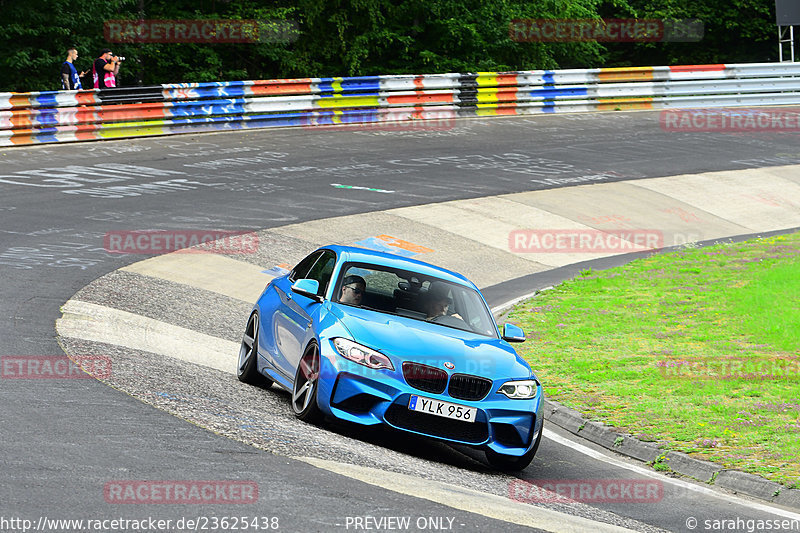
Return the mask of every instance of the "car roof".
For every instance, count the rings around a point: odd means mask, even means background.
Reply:
[[[403,270],[407,270],[459,284],[478,289],[469,279],[460,274],[422,261],[385,252],[351,246],[332,245],[319,248],[334,251],[339,258],[339,262],[373,263]]]

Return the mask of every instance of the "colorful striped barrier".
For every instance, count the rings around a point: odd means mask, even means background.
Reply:
[[[639,109],[679,109],[705,107],[800,105],[800,63],[763,63],[584,69],[375,76],[198,83],[81,91],[56,91],[32,93],[0,93],[0,146],[93,140],[247,128],[375,123],[480,116]]]

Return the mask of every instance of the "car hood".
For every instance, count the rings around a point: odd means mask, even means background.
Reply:
[[[505,341],[418,320],[345,305],[332,304],[331,311],[351,334],[354,341],[390,356],[398,369],[402,361],[412,361],[444,369],[446,363],[452,363],[451,373],[463,373],[482,376],[492,379],[511,378],[526,378],[532,375],[529,367]]]

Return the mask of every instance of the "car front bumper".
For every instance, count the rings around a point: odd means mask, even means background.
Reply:
[[[508,456],[522,456],[533,447],[542,426],[543,403],[540,385],[536,397],[530,400],[510,399],[496,390],[504,381],[495,380],[487,397],[477,401],[467,401],[451,397],[446,393],[436,394],[417,389],[408,384],[399,371],[373,370],[323,350],[317,399],[320,409],[327,414],[339,419],[363,425],[385,425],[395,429],[439,440],[491,450]],[[410,410],[408,406],[411,395],[477,408],[476,420],[469,422]]]

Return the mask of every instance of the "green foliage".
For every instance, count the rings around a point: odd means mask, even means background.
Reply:
[[[486,70],[506,70],[557,67],[562,57],[582,56],[588,60],[597,60],[599,47],[594,43],[561,44],[554,46],[541,43],[521,43],[512,41],[509,35],[509,22],[516,18],[551,18],[558,12],[553,3],[534,3],[526,1],[440,0],[410,0],[403,2],[387,0],[352,0],[333,3],[320,3],[315,0],[300,0],[298,7],[298,17],[304,32],[297,44],[297,52],[311,68],[309,75],[318,76],[445,72],[468,72]],[[595,12],[592,1],[580,0],[570,4],[570,10],[581,16],[592,16]]]
[[[767,342],[787,352],[800,353],[800,282],[800,254],[787,264],[773,266],[755,276],[747,284],[732,291],[730,296],[735,303],[735,311],[743,317],[743,329],[763,342]],[[785,302],[789,304],[782,307],[780,313],[776,312],[776,302]]]
[[[698,19],[704,23],[704,36],[700,42],[642,43],[624,43],[609,45],[609,60],[619,65],[656,65],[734,63],[777,61],[777,32],[774,1],[768,0],[709,0],[702,2],[691,0],[629,0],[631,10],[624,15],[638,18],[663,20],[678,19]]]
[[[3,52],[0,56],[0,91],[34,91],[61,89],[60,70],[68,48],[77,44],[80,56],[76,64],[77,68],[85,70],[91,67],[91,62],[97,51],[106,45],[102,31],[102,21],[113,17],[117,12],[135,5],[135,0],[19,0],[0,0],[0,32],[4,37]],[[84,81],[90,80],[90,75]]]
[[[0,27],[6,42],[0,61],[0,91],[31,91],[60,89],[60,67],[69,46],[77,45],[80,56],[76,63],[78,70],[88,70],[99,49],[108,46],[128,59],[120,68],[120,84],[125,86],[169,83],[294,77],[520,70],[551,68],[583,68],[600,66],[762,61],[775,58],[774,6],[771,0],[713,0],[703,3],[681,0],[441,0],[169,0],[0,0]],[[705,23],[706,35],[700,43],[560,43],[516,42],[509,37],[509,22],[514,19],[589,19],[598,18],[699,18]],[[104,20],[134,19],[239,19],[289,21],[298,27],[297,38],[280,42],[236,43],[106,43],[103,33]]]
[[[669,466],[666,462],[668,460],[665,455],[661,455],[655,459],[652,464],[653,468],[657,471],[662,472],[667,472],[671,470]]]

